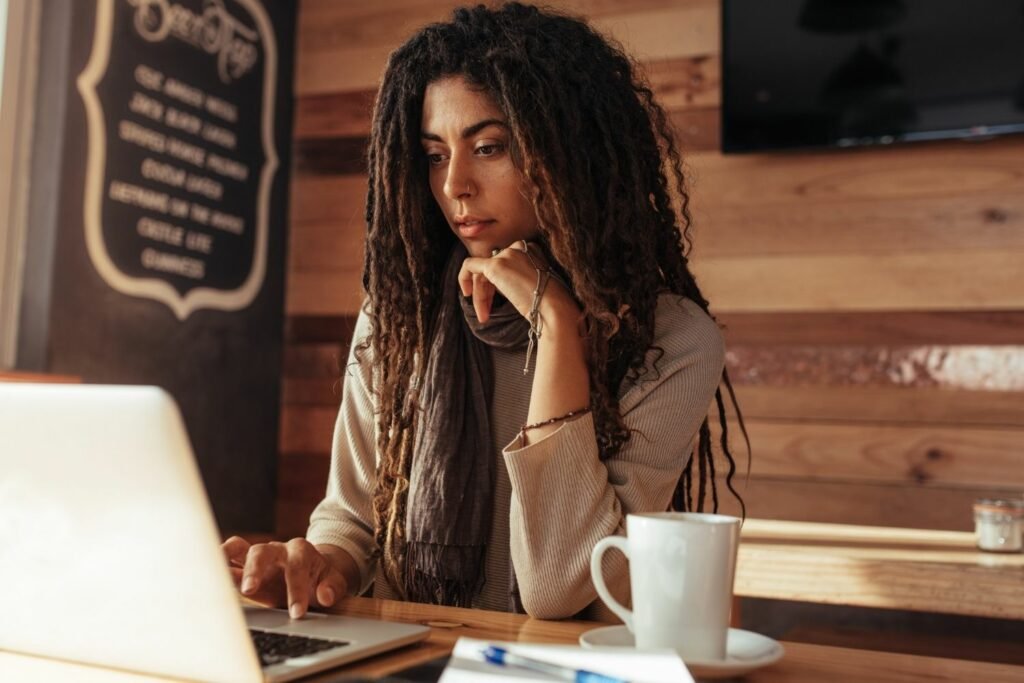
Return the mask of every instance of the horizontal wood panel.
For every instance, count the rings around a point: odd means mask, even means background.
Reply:
[[[749,345],[793,346],[946,345],[1024,345],[1024,311],[999,310],[989,311],[966,310],[962,311],[927,311],[779,312],[757,313],[727,312],[715,316],[724,327],[724,334],[730,347]],[[712,311],[716,313],[716,303],[712,301]]]
[[[293,139],[298,140],[338,137],[369,137],[375,90],[354,91],[308,95],[295,99]]]
[[[916,253],[745,257],[741,258],[707,258],[694,261],[693,266],[703,292],[718,311],[749,311],[772,312],[812,311],[941,310],[1024,309],[1024,279],[1019,265],[1024,262],[1024,249],[988,250],[953,250]]]
[[[879,526],[973,531],[973,501],[983,497],[1020,495],[1019,489],[1007,488],[954,489],[931,487],[752,478],[746,486],[742,476],[737,476],[734,484],[746,502],[747,515],[754,518]],[[722,513],[739,514],[739,505],[720,481],[719,492]]]
[[[667,111],[672,112],[693,109],[705,109],[715,112],[716,119],[721,98],[720,93],[721,65],[718,55],[648,61],[640,67],[647,78],[658,103]],[[297,99],[294,122],[294,139],[306,141],[324,138],[349,137],[369,137],[373,105],[376,89],[342,91],[304,96]]]
[[[361,8],[342,8],[304,7],[300,13],[295,91],[299,96],[376,88],[382,74],[388,55],[415,31],[432,21],[445,20],[460,2],[405,3],[400,8],[391,3]],[[622,42],[634,57],[643,60],[715,55],[719,53],[719,11],[717,1],[696,1],[653,4],[650,9],[633,5],[627,12],[589,14],[592,27]],[[571,11],[587,7],[584,3],[556,1],[548,4]]]
[[[751,312],[947,310],[1024,310],[1024,279],[1020,275],[1020,264],[1024,262],[1024,248],[997,250],[956,250],[915,253],[795,256],[698,259],[692,265],[704,294],[719,312]],[[289,284],[287,310],[288,314],[330,315],[357,313],[361,298],[361,269],[343,270],[326,269],[294,272]]]
[[[796,479],[939,486],[954,488],[1015,487],[1024,490],[1024,454],[1018,448],[1024,440],[1024,429],[904,425],[840,424],[816,422],[777,422],[751,418],[746,421],[753,448],[752,473],[760,478],[773,477]],[[329,453],[337,411],[336,402],[329,405],[305,405],[289,403],[281,411],[280,448],[283,453]],[[733,454],[741,469],[745,468],[746,452],[738,426],[733,424],[730,429]]]
[[[291,316],[286,319],[285,334],[285,342],[292,345],[307,343],[337,343],[347,348],[354,332],[357,316]]]
[[[792,479],[934,485],[952,488],[1012,487],[1024,490],[1024,450],[1019,449],[1024,440],[1024,429],[1008,429],[904,425],[840,424],[808,422],[781,422],[750,419],[746,424],[753,448],[752,473],[759,477],[778,477]],[[742,450],[739,427],[735,424],[730,427],[735,449]]]
[[[368,138],[364,136],[349,137],[322,137],[298,139],[293,144],[293,171],[297,177],[351,174],[365,174]],[[685,153],[700,151],[717,150],[720,146],[720,110],[716,108],[694,108],[681,111],[669,112],[668,118],[680,150]]]
[[[693,108],[682,111],[668,112],[668,118],[674,135],[678,150],[684,158],[692,152],[715,150],[719,149],[721,145],[720,122],[720,110],[716,108]]]
[[[321,270],[333,270],[361,273],[363,267],[365,236],[364,222],[361,216],[348,222],[342,221],[327,223],[293,223],[290,233],[288,258],[290,271]]]
[[[721,58],[716,54],[690,57],[650,60],[641,64],[642,69],[650,84],[656,100],[661,107],[669,112],[695,108],[710,109],[718,111],[721,105]]]
[[[720,206],[710,213],[695,209],[691,231],[694,241],[693,259],[699,260],[717,257],[836,254],[868,254],[910,249],[925,251],[932,250],[1004,248],[1024,249],[1024,194],[983,193],[945,198],[917,198],[880,201],[846,200],[811,202],[794,199],[792,203],[761,206]],[[317,222],[342,223],[361,240],[364,232],[366,181],[364,174],[341,175],[332,173],[328,175],[300,175],[293,181],[292,218],[296,223]],[[689,125],[686,134],[680,133],[685,149],[692,149],[691,144],[709,145],[717,143],[700,139],[707,133],[702,124],[703,110],[695,110],[684,117],[676,116],[676,126]],[[700,189],[690,188],[695,201],[699,203]],[[329,153],[318,154],[320,158],[329,159]]]
[[[294,271],[289,274],[286,296],[286,315],[357,315],[363,300],[361,270],[336,271],[332,269],[321,271]]]
[[[1020,196],[1024,189],[1024,138],[1010,136],[970,145],[948,141],[841,150],[802,151],[725,155],[715,152],[691,155],[690,163],[695,173],[695,209],[710,212],[721,206],[749,207],[753,220],[760,208],[768,205],[859,200],[864,201],[889,201],[908,198],[932,198],[940,201],[951,196],[966,197],[980,193]]]
[[[320,378],[293,378],[285,377],[282,382],[282,388],[281,401],[283,406],[328,406],[335,408],[340,405],[343,388],[343,382],[341,378],[336,379]]]
[[[356,137],[338,137],[297,140],[293,142],[292,155],[292,173],[297,176],[311,175],[366,174],[366,160],[367,138],[363,136]]]
[[[319,454],[291,453],[280,459],[278,478],[278,487],[279,497],[284,500],[309,502],[316,503],[324,497],[330,464],[329,458]]]
[[[294,378],[335,378],[340,376],[347,357],[347,344],[340,342],[326,342],[315,344],[292,344],[286,345],[284,351],[283,366],[284,376]]]
[[[338,407],[285,405],[282,409],[280,427],[279,448],[282,454],[301,453],[314,453],[328,455],[331,450],[333,430],[338,414]]]
[[[799,313],[728,313],[716,314],[717,321],[722,325],[728,346],[733,349],[752,346],[826,347],[831,346],[900,346],[923,345],[941,346],[964,345],[1024,345],[1024,311],[902,311],[898,312],[821,312]],[[286,340],[292,342],[338,341],[347,344],[355,322],[355,315],[327,315],[323,316],[291,316],[286,324]]]
[[[942,389],[861,387],[849,386],[815,386],[793,387],[737,385],[735,389],[741,410],[746,419],[828,421],[836,423],[873,423],[879,425],[915,423],[926,424],[1024,428],[1024,392],[963,391]],[[1018,447],[1011,450],[1024,458],[1024,448]]]
[[[792,195],[790,202],[749,205],[701,205],[707,184],[701,178],[693,192],[696,207],[693,218],[694,257],[797,255],[852,253],[884,253],[896,250],[934,250],[996,248],[1024,248],[1024,193],[984,192],[936,197],[921,197],[869,200],[840,198],[824,201],[810,201]]]
[[[362,172],[358,174],[317,176],[313,175],[295,176],[291,178],[290,222],[294,224],[301,223],[340,223],[346,226],[364,222],[367,188],[367,176]]]
[[[1024,611],[1018,575],[1020,567],[982,567],[966,558],[978,556],[976,552],[950,554],[901,552],[888,555],[870,551],[862,552],[795,546],[767,546],[740,544],[734,591],[740,596],[889,609],[896,609],[1009,619],[1021,619]],[[967,585],[978,590],[967,592]]]

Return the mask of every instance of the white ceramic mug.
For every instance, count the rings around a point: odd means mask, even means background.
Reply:
[[[591,557],[592,579],[600,597],[634,634],[637,648],[675,648],[684,659],[707,661],[725,659],[734,578],[741,523],[739,518],[715,514],[666,512],[627,515],[627,537],[615,536],[604,538],[594,546]],[[633,611],[628,609],[615,600],[607,589],[601,569],[602,556],[611,547],[619,548],[629,559]]]

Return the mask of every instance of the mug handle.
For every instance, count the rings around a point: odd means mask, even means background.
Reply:
[[[614,535],[600,540],[593,548],[591,556],[591,570],[592,580],[600,598],[624,623],[631,633],[633,630],[633,612],[621,604],[612,596],[605,583],[602,571],[602,559],[604,554],[608,549],[613,547],[618,549],[629,558],[628,539],[622,536]]]

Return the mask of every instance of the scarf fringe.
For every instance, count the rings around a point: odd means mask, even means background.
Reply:
[[[405,588],[408,599],[415,602],[458,607],[471,607],[473,600],[484,584],[483,566],[486,546],[452,546],[421,542],[408,542],[406,548],[406,570]],[[450,577],[468,577],[463,580]]]

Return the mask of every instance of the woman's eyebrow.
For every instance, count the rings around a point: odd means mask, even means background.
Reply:
[[[461,133],[461,137],[464,139],[472,136],[489,126],[496,125],[507,129],[508,125],[504,120],[491,118],[475,123],[465,128]],[[445,142],[439,135],[425,131],[421,131],[421,138],[439,142]]]

